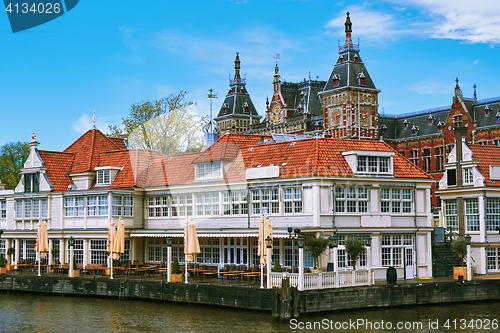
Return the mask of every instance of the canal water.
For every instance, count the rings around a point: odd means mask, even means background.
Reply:
[[[89,297],[74,297],[24,293],[0,292],[0,332],[222,332],[233,333],[258,332],[420,332],[499,332],[500,302],[445,304],[433,306],[418,306],[349,311],[339,311],[305,316],[290,323],[281,323],[271,322],[271,313],[235,309],[224,307],[207,306],[128,299],[124,301],[116,299]]]

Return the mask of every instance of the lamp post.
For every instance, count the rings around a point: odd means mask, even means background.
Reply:
[[[371,241],[372,239],[368,234],[365,238],[365,243],[367,250],[367,260],[368,278],[368,285],[371,285]]]
[[[329,243],[329,262],[331,262],[331,257],[333,246],[334,239],[332,234],[331,236],[328,237]]]
[[[167,282],[170,283],[171,281],[171,253],[172,239],[171,237],[167,237],[166,241],[167,245]]]
[[[338,287],[339,280],[338,271],[338,237],[336,234],[332,237],[332,241],[331,243],[334,250],[334,257],[333,262],[334,262],[335,282],[335,286]]]
[[[271,264],[271,259],[272,253],[271,255],[272,242],[272,238],[268,235],[266,239],[265,239],[267,251],[266,256],[267,254],[267,289],[270,289],[270,282]]]
[[[69,273],[69,277],[72,278],[73,278],[73,272],[74,268],[73,265],[74,247],[74,240],[73,236],[71,236],[68,241],[69,246],[70,250],[70,263],[69,267],[70,267]]]
[[[295,261],[294,241],[295,239],[301,231],[299,228],[295,228],[295,229],[289,226],[287,230],[292,241],[292,268],[292,273],[294,273]],[[292,231],[294,235],[292,237]]]
[[[472,277],[470,276],[472,275],[471,268],[471,237],[468,233],[465,237],[467,248],[467,281],[471,281]]]
[[[301,234],[298,239],[297,239],[299,251],[299,265],[298,270],[299,268],[299,275],[298,290],[300,291],[304,290],[304,254],[303,250],[304,244],[304,239]]]

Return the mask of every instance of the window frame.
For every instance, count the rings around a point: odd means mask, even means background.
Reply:
[[[388,187],[381,187],[379,192],[380,210],[381,214],[412,214],[415,210],[413,199],[414,194],[410,188]],[[386,190],[388,192],[388,196],[383,195]],[[405,192],[410,196],[405,197]]]
[[[334,188],[334,207],[335,213],[346,214],[369,213],[370,190],[369,192],[370,187],[366,186],[354,185],[336,185]],[[359,194],[364,191],[363,197]]]

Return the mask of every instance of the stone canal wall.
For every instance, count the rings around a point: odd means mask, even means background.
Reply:
[[[167,283],[161,280],[126,280],[103,278],[72,278],[0,275],[0,290],[9,290],[68,295],[91,295],[121,298],[138,298],[226,306],[248,309],[270,311],[274,319],[286,321],[301,314],[336,310],[411,305],[419,305],[454,302],[496,300],[500,299],[500,280],[478,280],[467,282],[446,282],[413,284],[389,285],[313,290],[299,292],[294,288],[289,288],[286,282],[281,289],[267,289],[201,284]]]

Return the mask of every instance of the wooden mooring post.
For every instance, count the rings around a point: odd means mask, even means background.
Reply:
[[[272,317],[274,321],[289,322],[293,318],[298,318],[299,314],[299,293],[297,289],[290,286],[290,282],[288,278],[283,278],[282,283],[280,289],[275,289],[273,294],[272,307]]]

